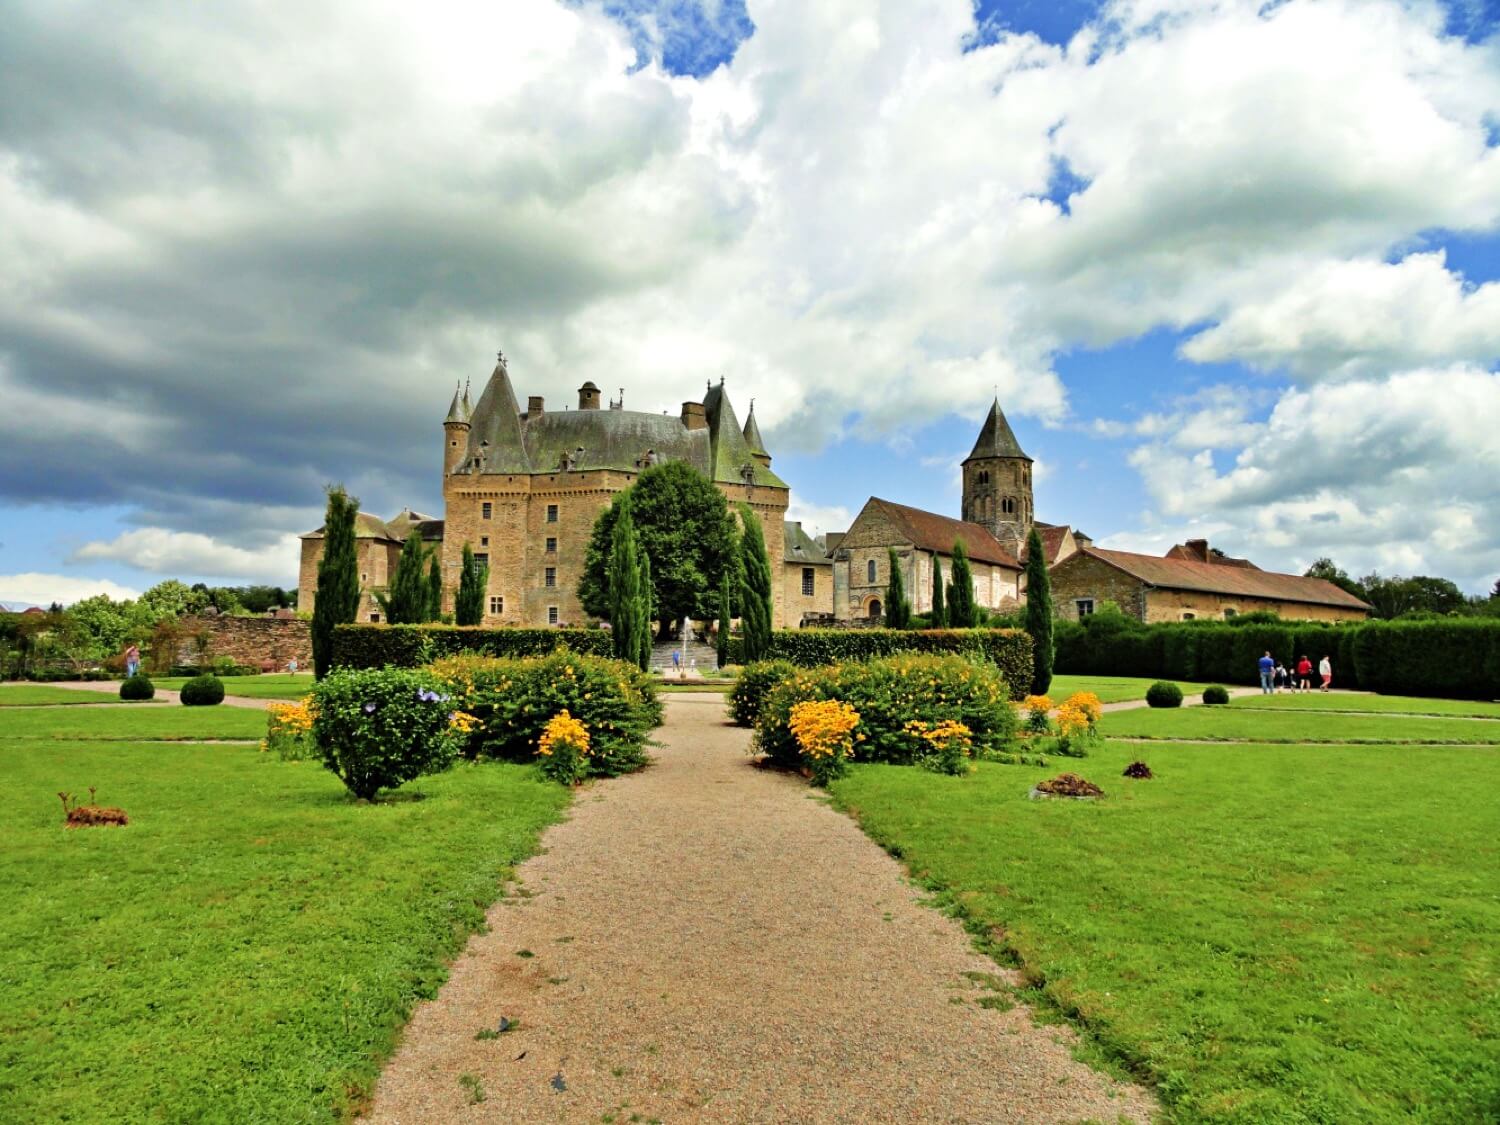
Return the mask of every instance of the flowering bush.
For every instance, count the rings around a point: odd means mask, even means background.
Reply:
[[[271,703],[268,707],[267,734],[260,747],[263,752],[275,753],[282,761],[300,761],[316,756],[316,748],[311,737],[313,722],[312,696],[306,696],[296,703]]]
[[[728,704],[731,719],[736,725],[753,728],[758,718],[766,697],[773,688],[798,672],[797,667],[788,661],[782,660],[753,662],[742,668],[730,693]]]
[[[452,764],[465,736],[454,699],[435,676],[423,671],[400,669],[334,671],[314,687],[311,697],[311,732],[326,767],[336,774],[356,797],[372,800],[381,788],[393,788],[424,774],[440,772]]]
[[[915,759],[919,765],[937,772],[953,775],[965,774],[971,770],[972,735],[968,727],[957,721],[945,719],[935,723],[913,720],[908,722],[905,729],[917,742]]]
[[[1091,746],[1099,740],[1098,724],[1102,714],[1102,706],[1094,693],[1077,693],[1058,707],[1056,752],[1065,756],[1086,757]]]
[[[564,709],[546,723],[538,742],[536,752],[542,772],[550,779],[575,786],[588,776],[588,762],[590,751],[590,736],[586,727]]]
[[[932,725],[948,719],[969,729],[973,753],[984,758],[1004,754],[1014,747],[1019,722],[1002,676],[994,665],[953,656],[900,655],[863,662],[855,662],[818,669],[801,669],[769,692],[757,724],[756,747],[780,764],[796,765],[801,753],[790,727],[790,712],[797,703],[813,700],[837,700],[847,703],[860,715],[856,736],[861,760],[912,765],[929,744],[913,736],[907,725],[915,719]]]
[[[645,748],[650,731],[661,722],[661,706],[650,678],[633,665],[609,659],[563,651],[541,657],[518,659],[466,655],[444,658],[427,669],[453,696],[455,707],[471,718],[463,753],[518,762],[535,761],[543,732],[554,717],[564,711],[583,725],[591,736],[585,776],[614,776],[640,768],[646,761]]]
[[[830,700],[815,700],[795,704],[790,711],[789,726],[800,752],[803,765],[810,773],[814,784],[822,786],[847,772],[847,762],[853,752],[854,738],[852,734],[860,719],[858,713],[846,703]]]
[[[1023,709],[1027,712],[1027,731],[1033,734],[1049,734],[1051,730],[1050,713],[1054,705],[1049,695],[1028,695],[1022,702]]]

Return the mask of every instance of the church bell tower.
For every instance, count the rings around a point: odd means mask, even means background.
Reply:
[[[1032,459],[1023,452],[996,399],[972,451],[962,464],[962,520],[984,526],[1005,546],[1019,557],[1033,524]]]

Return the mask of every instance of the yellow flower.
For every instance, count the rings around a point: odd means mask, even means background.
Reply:
[[[841,701],[819,701],[799,702],[792,707],[790,718],[790,729],[804,755],[810,758],[841,758],[852,754],[852,733],[859,720],[859,716],[852,706]]]
[[[551,756],[555,749],[564,745],[569,746],[581,756],[588,756],[590,748],[590,735],[583,723],[572,717],[567,709],[563,709],[551,718],[546,725],[538,743],[537,754],[544,756]]]

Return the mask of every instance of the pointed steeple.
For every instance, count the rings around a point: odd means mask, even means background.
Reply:
[[[996,398],[973,449],[965,461],[993,458],[1012,458],[1033,460],[1023,452]]]
[[[470,400],[470,388],[469,381],[465,379],[463,387],[462,402],[462,407],[465,421],[472,419],[473,407]]]
[[[530,472],[524,444],[519,408],[502,353],[472,413],[466,461],[481,472]]]
[[[468,419],[468,413],[464,408],[464,404],[461,398],[461,393],[456,383],[455,393],[445,420],[445,424],[454,423],[466,423]]]
[[[761,436],[755,416],[755,404],[752,398],[746,423],[743,432],[743,436],[752,453],[765,456],[769,462],[769,455]]]
[[[710,434],[710,478],[717,482],[748,483],[786,488],[786,484],[769,469],[769,454],[755,456],[730,404],[722,377],[718,386],[710,384],[703,403]]]

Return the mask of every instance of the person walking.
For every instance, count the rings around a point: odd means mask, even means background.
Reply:
[[[1276,663],[1268,651],[1257,662],[1263,694],[1273,694],[1273,679]]]
[[[127,677],[135,677],[140,667],[140,651],[138,645],[131,643],[124,652]]]
[[[1327,693],[1330,689],[1332,674],[1332,668],[1330,656],[1326,655],[1319,662],[1318,669],[1321,681],[1321,691]]]
[[[1299,660],[1296,669],[1296,673],[1299,691],[1305,692],[1311,690],[1313,666],[1307,656],[1303,655]]]
[[[1273,685],[1276,693],[1282,692],[1288,685],[1288,672],[1285,666],[1278,660],[1275,665],[1273,677]]]

